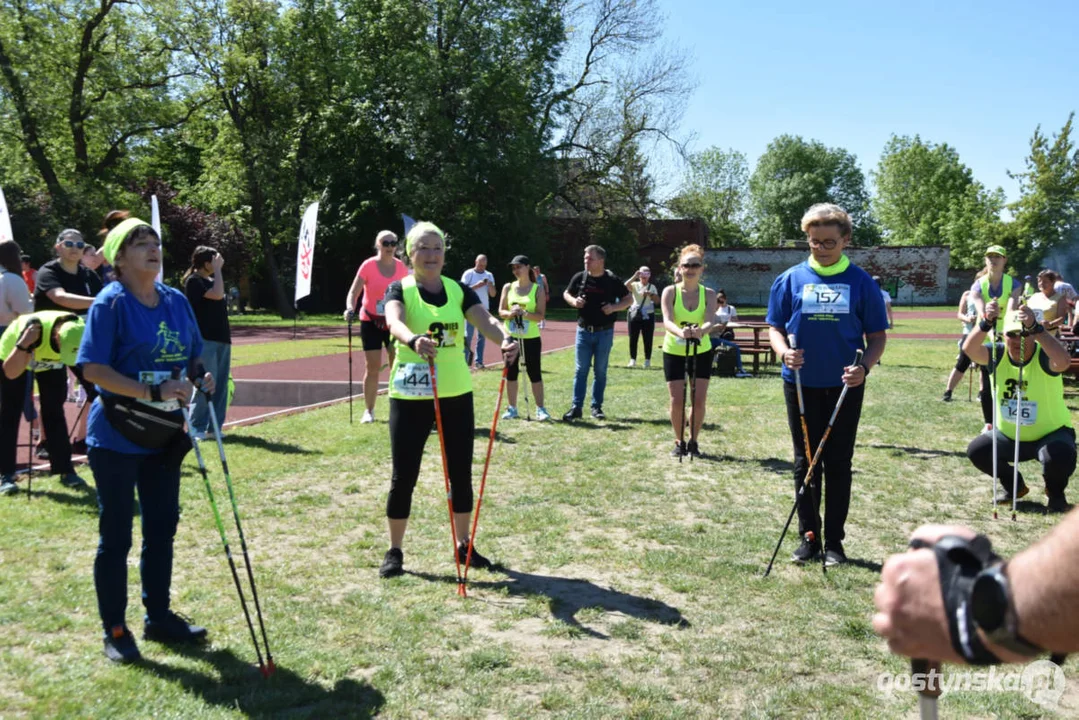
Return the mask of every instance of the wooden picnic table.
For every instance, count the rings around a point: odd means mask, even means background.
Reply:
[[[766,334],[762,340],[762,334],[769,329],[768,323],[761,321],[731,321],[726,327],[735,331],[735,341],[742,353],[752,356],[754,374],[759,374],[760,358],[764,355],[766,364],[773,364],[777,361]],[[738,330],[746,330],[752,332],[753,336],[752,342],[747,336],[741,340],[738,336]]]

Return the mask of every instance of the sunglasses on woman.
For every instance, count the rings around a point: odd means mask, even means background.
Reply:
[[[682,263],[680,267],[687,269],[691,269],[703,267],[701,262],[691,262],[689,263]]]
[[[398,244],[398,240],[382,240],[381,243],[382,247],[396,247]]]
[[[69,248],[74,248],[83,249],[85,246],[85,242],[80,240],[76,241],[68,240],[64,240],[63,243],[64,247]]]

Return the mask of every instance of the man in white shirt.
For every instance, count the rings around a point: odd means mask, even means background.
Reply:
[[[882,287],[882,278],[879,276],[873,276],[873,279],[879,288],[885,304],[888,322],[888,328],[891,329],[894,324],[893,320],[892,299],[889,292]]]
[[[485,309],[489,307],[489,302],[486,297],[496,297],[495,280],[493,274],[486,270],[488,261],[486,255],[480,254],[476,258],[474,267],[464,271],[460,281],[475,290],[484,304]],[[466,322],[465,351],[466,362],[470,367],[473,363],[472,342],[474,326]],[[478,337],[474,359],[476,369],[483,369],[483,354],[485,346],[485,339],[482,333],[478,333]]]

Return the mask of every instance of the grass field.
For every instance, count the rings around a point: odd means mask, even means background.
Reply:
[[[714,380],[701,445],[705,459],[679,464],[666,455],[672,432],[665,417],[666,391],[660,370],[625,369],[625,338],[612,353],[605,422],[552,423],[500,422],[480,524],[478,547],[504,569],[471,572],[469,599],[456,597],[437,439],[428,442],[405,550],[406,576],[381,582],[376,571],[386,546],[384,507],[390,470],[386,424],[349,425],[344,404],[231,432],[226,443],[279,673],[267,682],[251,671],[254,656],[192,454],[185,467],[173,586],[174,607],[210,629],[212,645],[181,652],[143,640],[144,664],[116,667],[102,657],[91,569],[97,536],[94,497],[62,488],[56,479],[40,480],[32,502],[23,494],[0,499],[0,717],[217,718],[259,717],[520,718],[913,717],[918,711],[913,693],[879,691],[878,675],[908,670],[871,631],[872,595],[883,559],[904,547],[910,532],[924,521],[963,523],[991,534],[1002,554],[1010,555],[1047,531],[1057,518],[1043,515],[1040,492],[1022,501],[1019,522],[991,520],[988,481],[970,467],[963,449],[981,425],[977,403],[938,401],[955,349],[952,341],[893,341],[871,379],[859,433],[846,551],[853,562],[828,573],[787,563],[796,541],[791,533],[770,579],[760,578],[792,502],[791,453],[779,381],[773,372],[751,380]],[[1046,712],[1019,693],[958,693],[940,700],[943,717],[1041,717]],[[499,375],[475,374],[477,431],[474,473],[477,490]],[[573,358],[562,352],[544,357],[549,409],[559,415],[568,406]],[[141,636],[137,553],[132,553],[128,621]],[[1079,682],[1071,682],[1061,715],[1079,710]],[[1067,400],[1079,420],[1079,399],[1072,381]],[[210,472],[227,507],[215,459]]]

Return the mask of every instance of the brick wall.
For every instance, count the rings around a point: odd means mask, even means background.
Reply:
[[[947,304],[948,300],[948,270],[950,259],[950,248],[939,246],[891,247],[850,248],[847,252],[853,262],[873,275],[880,275],[896,302],[903,305]],[[734,305],[766,305],[770,288],[776,277],[786,269],[806,259],[807,248],[733,248],[708,250],[705,285],[715,288],[723,288]]]

